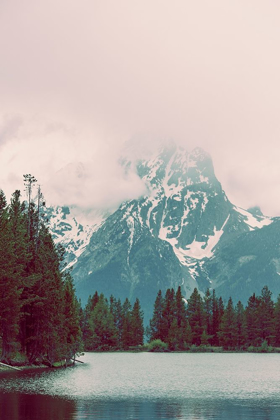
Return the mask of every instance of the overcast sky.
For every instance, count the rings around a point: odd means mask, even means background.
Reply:
[[[280,216],[280,120],[279,115],[280,93],[280,2],[276,0],[93,0],[0,0],[0,185],[8,195],[14,188],[22,188],[22,173],[32,173],[40,181],[48,201],[98,207],[115,206],[122,201],[143,193],[143,185],[133,172],[125,177],[116,162],[124,143],[132,138],[141,144],[156,142],[160,139],[172,138],[189,150],[200,145],[212,155],[216,174],[231,201],[244,208],[258,204],[266,215]],[[80,183],[77,171],[86,174],[87,180]],[[77,166],[78,162],[83,162],[84,166]]]

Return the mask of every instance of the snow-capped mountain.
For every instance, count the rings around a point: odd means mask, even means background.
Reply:
[[[72,264],[77,293],[85,304],[89,295],[96,291],[122,298],[127,296],[131,299],[139,298],[144,310],[150,314],[157,291],[181,285],[187,298],[195,286],[203,293],[207,287],[214,288],[226,297],[232,294],[237,298],[243,300],[269,282],[264,273],[255,285],[253,279],[256,262],[261,260],[263,268],[269,266],[278,280],[280,269],[280,239],[276,234],[280,220],[263,216],[259,208],[245,210],[235,206],[230,202],[216,177],[210,156],[201,149],[197,148],[190,153],[172,144],[162,150],[156,155],[148,159],[132,162],[127,158],[122,158],[122,165],[129,167],[135,164],[138,175],[147,185],[147,194],[139,199],[125,202],[110,216],[97,219],[93,226],[83,227],[63,209],[55,209],[50,220],[50,226],[56,241],[62,242],[68,251],[68,262]],[[275,240],[270,241],[270,235],[275,236]],[[272,242],[275,249],[270,250]]]
[[[76,263],[88,244],[93,233],[101,226],[104,221],[104,217],[101,213],[96,214],[94,219],[91,224],[82,224],[78,222],[76,217],[72,215],[70,207],[61,207],[57,206],[55,207],[48,207],[45,214],[48,226],[51,232],[55,244],[60,244],[64,247],[65,251],[64,261],[65,265],[65,269],[69,269]]]

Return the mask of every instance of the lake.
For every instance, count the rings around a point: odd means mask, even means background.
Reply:
[[[189,419],[194,420],[207,419],[224,419],[228,420],[247,419],[263,419],[267,420],[280,418],[280,354],[216,353],[87,353],[81,358],[86,364],[77,364],[73,368],[51,370],[41,369],[19,372],[0,372],[0,420],[44,420],[105,419]]]

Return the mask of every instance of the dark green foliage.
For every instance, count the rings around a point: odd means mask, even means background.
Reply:
[[[153,317],[150,321],[150,327],[148,333],[149,338],[151,341],[154,340],[159,339],[163,341],[164,337],[164,317],[163,319],[164,302],[161,290],[159,290],[155,301],[154,308]]]
[[[114,319],[109,307],[108,301],[105,298],[103,294],[101,294],[98,301],[90,315],[89,322],[89,326],[91,334],[90,340],[90,344],[88,350],[106,350],[115,349],[117,344],[117,330],[114,324]]]
[[[278,295],[277,302],[276,301],[274,316],[275,314],[274,323],[274,344],[275,346],[280,347],[280,295]]]
[[[120,349],[122,348],[122,341],[123,321],[123,316],[121,300],[120,299],[116,300],[111,294],[110,301],[110,312],[112,313],[114,321],[114,324],[117,330],[117,348]]]
[[[259,314],[260,298],[255,296],[255,293],[249,298],[245,313],[246,319],[246,327],[247,341],[249,346],[259,346],[261,343],[261,337],[262,333],[260,329],[260,325],[258,317]]]
[[[82,338],[80,314],[80,305],[76,297],[72,278],[68,272],[65,276],[63,288],[63,312],[64,326],[63,330],[64,334],[64,354],[66,355],[66,359],[70,359],[77,353],[82,349]]]
[[[240,300],[237,304],[235,311],[236,311],[236,318],[237,336],[237,340],[236,344],[238,349],[242,349],[245,347],[246,343],[246,320],[244,308]]]
[[[219,346],[219,339],[218,334],[220,323],[220,318],[219,305],[215,292],[215,290],[213,290],[212,295],[212,315],[211,332],[212,336],[211,341],[211,345],[214,346]]]
[[[203,300],[195,287],[186,305],[179,286],[175,295],[173,289],[168,289],[164,299],[159,290],[154,307],[154,314],[148,329],[148,337],[151,343],[158,340],[165,343],[170,351],[188,349],[192,351],[197,350],[211,351],[215,349],[221,349],[220,345],[226,350],[243,350],[250,349],[250,351],[266,352],[273,351],[272,345],[280,346],[280,294],[276,306],[272,300],[272,294],[265,285],[261,292],[261,296],[257,297],[253,294],[249,299],[245,310],[240,300],[234,308],[232,299],[230,298],[225,309],[222,298],[217,299],[214,289],[212,293],[207,289]]]
[[[236,347],[237,339],[237,325],[236,314],[233,305],[232,299],[230,296],[228,303],[221,320],[220,332],[218,333],[220,340],[221,345],[227,350],[229,349],[233,349]]]
[[[0,276],[0,334],[2,341],[2,353],[1,360],[8,362],[10,357],[10,356],[17,347],[17,336],[19,328],[20,310],[20,304],[21,286],[19,276],[20,271],[17,270],[16,265],[16,256],[14,253],[15,243],[12,230],[11,221],[9,217],[7,205],[4,193],[0,190]]]
[[[2,350],[1,360],[8,362],[12,359],[15,351],[21,352],[32,363],[36,361],[45,362],[50,365],[59,360],[73,357],[81,348],[80,314],[70,274],[61,274],[60,267],[62,253],[57,251],[50,234],[44,224],[40,213],[42,195],[39,188],[37,196],[37,206],[31,196],[36,179],[29,174],[24,176],[28,200],[28,206],[20,202],[20,193],[17,189],[12,196],[10,206],[7,205],[4,193],[0,190],[0,338]]]
[[[125,350],[129,349],[132,340],[131,321],[131,305],[128,299],[129,298],[126,298],[122,308],[122,324],[121,343],[121,347]]]
[[[274,342],[274,303],[271,298],[272,294],[266,285],[265,285],[261,292],[259,311],[259,316],[260,328],[262,332],[262,342],[267,341],[268,346]]]
[[[167,350],[168,346],[167,344],[163,342],[160,339],[156,339],[151,341],[148,346],[148,350],[151,352],[163,352]]]
[[[143,321],[143,312],[141,309],[139,300],[137,298],[132,309],[128,298],[122,305],[120,300],[116,300],[112,295],[109,303],[102,293],[99,297],[96,291],[95,296],[89,298],[88,303],[84,311],[83,333],[84,339],[85,350],[97,351],[112,350],[126,350],[143,345],[144,332]]]
[[[198,346],[201,344],[201,337],[203,332],[206,327],[206,315],[204,311],[202,298],[198,292],[197,288],[195,288],[192,294],[189,299],[187,309],[187,314],[189,323],[193,334],[192,343]]]
[[[142,310],[141,309],[139,299],[136,299],[135,303],[132,310],[131,317],[131,346],[136,346],[143,345],[144,331],[143,321],[144,315]]]

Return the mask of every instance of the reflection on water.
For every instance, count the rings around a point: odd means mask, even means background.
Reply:
[[[249,419],[275,420],[280,418],[280,412],[279,408],[272,405],[259,405],[257,401],[251,401],[250,404],[235,404],[231,401],[227,400],[223,401],[217,400],[209,401],[205,401],[198,399],[175,400],[169,399],[165,400],[161,399],[156,400],[142,399],[116,400],[112,399],[98,400],[68,400],[61,398],[42,395],[24,395],[16,394],[2,394],[0,397],[0,420],[55,420],[94,419],[117,419],[121,420],[128,419],[149,419],[153,420],[164,419],[197,419],[201,420],[218,419],[236,420],[238,419],[251,420]]]
[[[58,420],[79,418],[83,417],[75,417],[76,409],[76,401],[70,401],[45,395],[29,395],[14,393],[5,393],[0,395],[0,420]]]
[[[255,419],[268,420],[280,419],[280,355],[243,354],[171,354],[91,353],[84,357],[86,364],[67,369],[0,373],[0,420],[49,420],[100,419],[207,419],[245,420]]]

